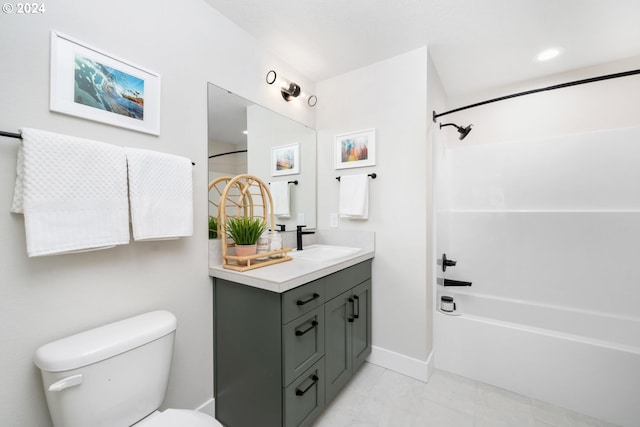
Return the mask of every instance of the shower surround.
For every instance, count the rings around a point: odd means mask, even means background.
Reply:
[[[640,409],[634,400],[640,393],[640,169],[640,127],[559,136],[551,138],[490,144],[457,143],[448,147],[436,144],[437,171],[437,251],[457,260],[457,265],[439,273],[440,277],[474,282],[472,287],[463,289],[437,286],[437,302],[443,294],[454,296],[459,316],[435,313],[435,367],[501,387],[624,426],[634,426],[640,421]]]

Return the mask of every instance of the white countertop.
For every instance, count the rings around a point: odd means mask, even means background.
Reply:
[[[220,264],[209,267],[209,276],[215,277],[274,292],[282,293],[301,285],[328,275],[348,267],[373,258],[375,254],[374,239],[373,232],[358,232],[361,234],[347,233],[347,237],[351,234],[352,239],[345,240],[345,233],[341,232],[339,236],[332,231],[320,231],[315,238],[318,244],[330,244],[363,248],[357,252],[339,259],[320,262],[297,259],[242,272],[226,269]]]

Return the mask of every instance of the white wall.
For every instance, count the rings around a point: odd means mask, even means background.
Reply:
[[[317,83],[318,175],[318,229],[329,228],[330,214],[338,212],[338,198],[339,184],[334,177],[340,175],[377,172],[378,178],[370,181],[370,208],[368,221],[340,219],[338,228],[348,230],[371,230],[376,232],[376,254],[373,264],[373,357],[384,358],[386,366],[426,379],[429,352],[427,305],[430,297],[427,285],[427,248],[430,237],[427,233],[427,183],[428,179],[427,112],[427,49],[422,48],[322,82]],[[369,128],[376,128],[376,167],[334,170],[334,135]]]
[[[447,278],[473,281],[471,292],[536,303],[566,306],[572,308],[640,318],[640,308],[636,302],[640,297],[640,290],[637,285],[640,269],[636,261],[640,256],[637,239],[640,234],[640,193],[636,190],[640,178],[640,127],[619,129],[612,129],[525,141],[459,146],[449,151],[451,170],[450,252],[446,254],[458,260],[458,265],[445,273]]]
[[[262,45],[222,17],[201,0],[171,1],[135,1],[115,0],[99,6],[92,2],[59,1],[46,3],[46,13],[36,16],[0,15],[0,55],[3,59],[0,69],[0,130],[15,131],[21,127],[34,127],[121,145],[157,150],[189,157],[194,161],[194,236],[171,242],[133,243],[104,251],[29,259],[26,255],[23,218],[9,213],[15,174],[17,141],[0,137],[0,268],[2,275],[0,286],[0,336],[2,340],[0,399],[0,426],[46,426],[50,423],[38,372],[32,362],[33,353],[41,344],[82,330],[153,309],[168,309],[177,315],[179,326],[166,406],[195,408],[212,397],[213,383],[211,285],[207,270],[207,81],[314,127],[314,113],[311,109],[283,101],[279,93],[264,83],[266,72],[274,68],[306,87],[314,86],[289,67],[266,52]],[[52,28],[158,73],[162,76],[161,135],[156,137],[55,113],[49,111],[49,47]]]

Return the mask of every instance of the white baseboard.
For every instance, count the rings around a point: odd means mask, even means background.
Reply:
[[[372,352],[366,360],[371,363],[416,379],[427,383],[434,369],[433,352],[430,353],[426,361],[415,359],[380,347],[372,346]]]
[[[211,398],[205,402],[194,410],[201,412],[202,412],[209,415],[213,417],[215,416],[215,398]]]

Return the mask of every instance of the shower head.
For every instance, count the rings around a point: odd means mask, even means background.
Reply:
[[[454,126],[458,131],[460,133],[459,140],[463,140],[470,132],[472,129],[472,124],[469,125],[465,127],[459,126],[452,123],[448,123],[444,124],[440,123],[440,128],[447,126]]]
[[[458,131],[460,132],[459,140],[463,140],[471,131],[472,130],[472,126],[471,124],[464,128],[458,127]]]

